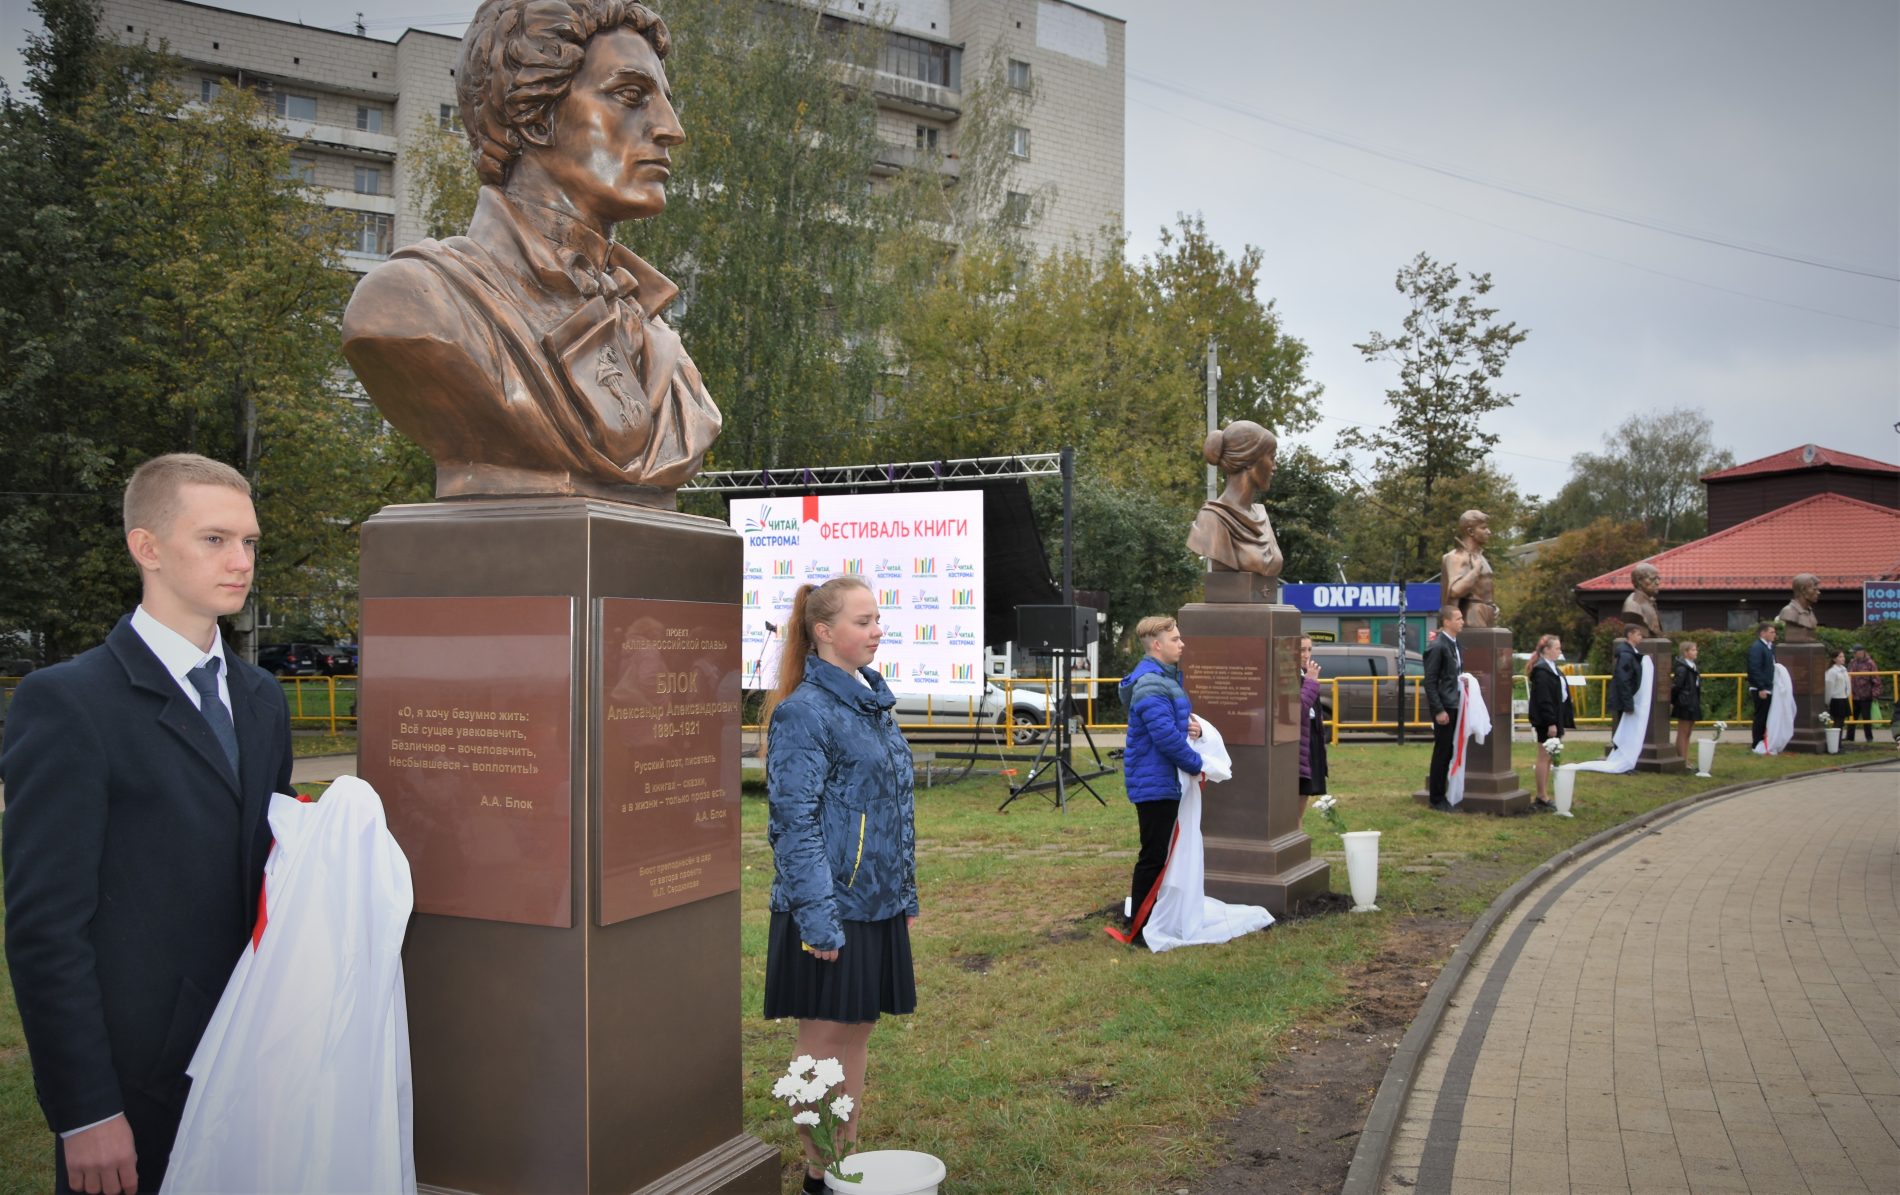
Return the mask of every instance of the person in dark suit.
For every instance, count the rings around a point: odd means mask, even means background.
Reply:
[[[292,763],[287,706],[274,679],[223,649],[216,621],[243,608],[251,586],[259,532],[247,483],[237,471],[201,456],[179,454],[152,459],[136,471],[124,495],[127,546],[142,576],[142,602],[94,650],[24,678],[10,706],[0,764],[6,798],[3,831],[7,958],[41,1107],[55,1135],[55,1190],[113,1193],[160,1189],[190,1084],[185,1069],[253,928],[270,831],[265,814],[271,793],[289,790]]]
[[[1645,638],[1645,629],[1640,623],[1630,623],[1625,627],[1623,637],[1614,645],[1611,680],[1608,686],[1606,703],[1612,714],[1612,739],[1623,717],[1635,711],[1635,699],[1641,684],[1641,656],[1636,646]]]
[[[1773,648],[1778,632],[1773,622],[1763,621],[1758,626],[1758,639],[1749,645],[1746,660],[1746,683],[1754,698],[1754,707],[1751,728],[1751,745],[1759,745],[1765,736],[1767,718],[1773,695],[1775,657]]]
[[[1550,738],[1562,739],[1564,730],[1575,726],[1573,702],[1570,697],[1569,686],[1557,663],[1563,654],[1560,636],[1546,635],[1541,637],[1526,669],[1528,693],[1528,717],[1540,748]],[[1547,750],[1539,750],[1535,767],[1536,796],[1532,807],[1539,812],[1555,811],[1555,806],[1549,798],[1549,777],[1551,769],[1551,757]]]
[[[1688,756],[1688,747],[1695,723],[1702,717],[1701,681],[1698,662],[1699,646],[1695,640],[1685,640],[1678,649],[1672,670],[1671,715],[1676,721],[1676,752],[1686,760]]]
[[[1460,675],[1463,663],[1456,639],[1465,622],[1462,612],[1455,606],[1447,606],[1440,611],[1439,631],[1426,650],[1424,661],[1424,687],[1429,710],[1432,716],[1434,742],[1427,785],[1430,808],[1448,812],[1452,808],[1446,799],[1449,767],[1454,753],[1456,726],[1461,704]]]

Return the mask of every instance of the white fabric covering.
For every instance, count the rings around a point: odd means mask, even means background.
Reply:
[[[1468,743],[1473,739],[1482,744],[1492,731],[1492,721],[1476,677],[1468,673],[1461,673],[1459,678],[1461,690],[1460,708],[1454,733],[1454,754],[1447,776],[1446,801],[1454,807],[1461,803],[1464,795],[1469,757]]]
[[[1200,830],[1202,786],[1198,775],[1180,771],[1182,796],[1175,833],[1153,909],[1142,933],[1151,950],[1157,953],[1187,945],[1218,944],[1271,925],[1275,919],[1264,907],[1228,904],[1205,895],[1204,845]],[[1227,781],[1232,775],[1232,763],[1219,733],[1206,718],[1197,715],[1203,734],[1195,744],[1210,782]]]
[[[1646,656],[1641,659],[1640,683],[1634,698],[1634,709],[1620,720],[1613,736],[1610,755],[1604,759],[1564,765],[1574,771],[1591,771],[1615,774],[1627,773],[1633,770],[1644,743],[1648,726],[1653,693],[1654,667],[1652,659]]]
[[[355,777],[342,777],[314,805],[274,794],[268,817],[276,840],[265,868],[266,925],[262,938],[242,955],[187,1070],[193,1080],[165,1185],[167,1190],[189,1193],[415,1192],[409,1052],[400,950],[414,899],[407,860],[386,828],[382,804],[371,786]]]
[[[1776,755],[1784,750],[1793,736],[1795,716],[1795,703],[1791,675],[1784,664],[1776,663],[1774,667],[1774,679],[1771,703],[1765,727],[1765,738],[1753,748],[1757,754]]]

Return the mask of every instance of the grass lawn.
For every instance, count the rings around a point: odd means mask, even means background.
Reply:
[[[1381,829],[1381,913],[1288,922],[1227,945],[1155,955],[1115,945],[1101,930],[1126,890],[1137,835],[1116,776],[1097,780],[1108,808],[1082,794],[1061,815],[1027,797],[998,815],[1005,789],[998,779],[976,778],[919,792],[918,817],[922,918],[914,934],[920,1006],[914,1017],[886,1018],[873,1037],[864,1144],[925,1149],[945,1158],[959,1193],[1147,1191],[1187,1181],[1218,1159],[1221,1119],[1252,1100],[1262,1069],[1276,1059],[1290,1025],[1326,1018],[1348,1001],[1341,971],[1374,955],[1393,920],[1419,914],[1472,918],[1519,875],[1569,844],[1657,805],[1719,785],[1816,769],[1823,761],[1808,756],[1753,757],[1732,734],[1719,751],[1715,778],[1579,775],[1574,819],[1454,817],[1423,812],[1408,796],[1424,779],[1430,744],[1345,744],[1331,749],[1332,788],[1351,829]],[[750,786],[743,802],[743,984],[746,1129],[791,1152],[787,1111],[767,1094],[793,1052],[793,1025],[759,1018],[770,871],[763,796]],[[0,995],[0,1193],[44,1190],[51,1158],[8,985]],[[1316,851],[1335,860],[1333,887],[1346,888],[1339,839],[1309,814]],[[1519,744],[1516,765],[1528,777],[1533,747]],[[1596,754],[1580,743],[1573,760]]]

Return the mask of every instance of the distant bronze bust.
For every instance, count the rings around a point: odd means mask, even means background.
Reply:
[[[1284,561],[1263,506],[1253,502],[1255,494],[1269,489],[1277,459],[1277,438],[1261,425],[1243,419],[1208,435],[1203,448],[1204,459],[1227,475],[1226,486],[1216,498],[1205,503],[1193,523],[1187,543],[1190,550],[1213,561],[1217,571],[1246,572],[1270,578],[1279,577]]]
[[[1623,604],[1621,617],[1626,624],[1641,624],[1649,635],[1654,636],[1661,634],[1659,610],[1655,599],[1660,590],[1660,573],[1655,565],[1640,562],[1632,569],[1631,580],[1633,588]]]
[[[1441,558],[1441,608],[1456,607],[1463,613],[1466,627],[1475,629],[1492,628],[1498,625],[1498,612],[1494,592],[1494,574],[1483,550],[1491,535],[1487,515],[1478,510],[1468,510],[1461,517],[1458,529],[1458,547]]]
[[[1787,643],[1810,643],[1818,641],[1818,618],[1815,607],[1820,595],[1819,577],[1810,573],[1795,575],[1791,582],[1793,593],[1792,599],[1776,616],[1785,624],[1780,638]]]
[[[343,352],[389,423],[421,444],[436,462],[438,497],[492,494],[584,494],[663,506],[696,474],[722,420],[676,333],[658,315],[679,293],[667,278],[612,239],[615,223],[655,216],[665,208],[671,149],[685,141],[662,68],[671,40],[658,14],[629,0],[485,0],[467,30],[456,75],[459,105],[483,185],[467,235],[401,249],[359,283],[343,321]]]

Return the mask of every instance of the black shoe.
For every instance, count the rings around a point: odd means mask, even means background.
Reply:
[[[1555,813],[1555,808],[1554,802],[1547,800],[1534,800],[1530,811],[1537,813]]]
[[[802,1189],[803,1195],[825,1195],[827,1188],[823,1176],[814,1177],[807,1173],[804,1178]]]
[[[1451,804],[1447,801],[1441,800],[1431,800],[1428,805],[1432,810],[1444,812],[1450,812],[1452,808]]]

